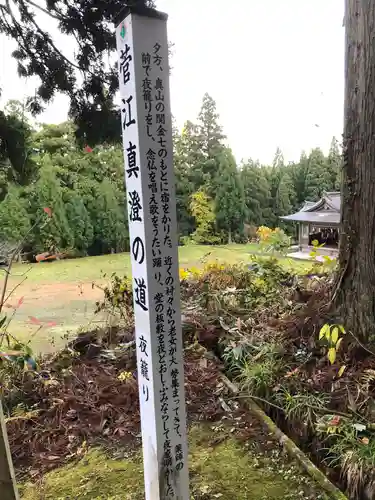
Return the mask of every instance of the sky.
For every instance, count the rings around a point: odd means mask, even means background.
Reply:
[[[326,152],[333,136],[341,140],[343,121],[344,77],[344,30],[343,26],[344,0],[232,0],[229,4],[228,0],[157,0],[157,8],[169,14],[168,29],[169,39],[175,44],[172,60],[171,90],[172,112],[180,129],[186,120],[196,120],[205,91],[215,99],[228,144],[232,149],[238,161],[249,158],[258,159],[263,163],[271,162],[277,147],[281,148],[287,161],[297,161],[302,150],[320,147]],[[22,99],[35,91],[35,80],[20,79],[16,72],[16,64],[10,56],[13,44],[0,36],[0,85],[3,90],[1,105],[9,99]],[[59,95],[38,120],[43,122],[58,123],[67,118],[68,100]],[[75,50],[68,40],[57,34],[54,41],[70,53]],[[40,23],[46,26],[51,21],[40,17]]]

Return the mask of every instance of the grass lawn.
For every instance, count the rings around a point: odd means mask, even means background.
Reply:
[[[96,301],[102,298],[102,289],[92,286],[93,282],[103,285],[114,272],[120,275],[130,274],[130,254],[115,254],[102,256],[27,265],[14,265],[10,287],[16,287],[5,311],[10,315],[13,310],[8,306],[15,306],[23,296],[23,303],[18,309],[11,324],[10,331],[19,338],[30,339],[36,351],[48,351],[55,348],[53,341],[60,345],[63,341],[62,336],[68,332],[74,333],[79,327],[101,318],[94,318],[93,313]],[[191,246],[181,247],[179,251],[180,267],[186,268],[203,265],[203,261],[216,261],[230,263],[249,262],[251,254],[259,252],[259,246],[255,244],[239,245],[234,244],[219,246]],[[282,258],[281,262],[287,267],[302,271],[310,265],[306,262]]]
[[[65,260],[35,264],[29,266],[25,265],[16,265],[13,272],[21,276],[29,267],[30,271],[27,274],[28,282],[84,282],[99,280],[103,277],[103,273],[109,276],[113,273],[122,274],[126,274],[130,273],[130,255],[126,253],[106,255],[77,259]],[[205,257],[210,261],[217,260],[233,263],[241,261],[248,261],[250,253],[259,252],[259,246],[256,244],[238,245],[237,244],[222,246],[190,246],[180,247],[179,254],[180,267],[198,266]]]
[[[102,281],[104,276],[109,277],[113,272],[122,275],[131,273],[130,257],[128,253],[117,254],[41,263],[28,266],[24,265],[14,265],[14,282],[20,282],[26,273],[28,282],[37,283],[41,282],[56,283],[66,282],[85,283],[93,281]],[[203,260],[213,261],[217,260],[228,263],[249,262],[251,254],[260,253],[260,248],[258,244],[231,244],[233,245],[213,246],[193,245],[179,248],[179,261],[180,267],[201,266]],[[287,267],[295,268],[301,271],[307,267],[307,262],[285,258],[280,259]]]

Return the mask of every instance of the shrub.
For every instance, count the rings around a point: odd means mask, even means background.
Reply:
[[[278,228],[272,229],[265,226],[258,227],[257,233],[259,240],[260,244],[266,252],[272,251],[281,252],[286,249],[290,247],[291,243],[290,237],[286,235],[286,234],[282,229]]]

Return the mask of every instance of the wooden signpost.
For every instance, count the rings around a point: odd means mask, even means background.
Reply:
[[[175,187],[172,151],[172,125],[170,105],[167,26],[167,15],[151,9],[127,9],[116,22],[116,33],[121,106],[121,115],[130,239],[137,353],[137,360],[144,463],[145,495],[146,500],[189,500],[186,418],[184,384],[177,234]]]
[[[5,418],[4,417],[2,404],[0,399],[0,500],[19,500],[14,470],[8,441]]]

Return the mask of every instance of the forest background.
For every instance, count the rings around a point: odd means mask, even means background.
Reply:
[[[0,126],[6,133],[0,147],[0,242],[10,244],[24,240],[24,251],[32,260],[37,253],[45,251],[64,252],[71,256],[96,255],[126,251],[129,245],[126,198],[125,193],[122,143],[115,140],[111,143],[87,144],[77,139],[76,128],[70,121],[56,125],[46,124],[34,125],[21,102],[9,101],[0,115]],[[325,192],[340,189],[341,149],[337,139],[333,137],[327,157],[319,148],[301,153],[299,161],[285,164],[282,151],[278,148],[271,165],[264,165],[252,158],[238,164],[226,140],[213,97],[206,93],[203,98],[200,112],[195,122],[187,121],[182,130],[173,129],[174,161],[176,180],[177,208],[180,243],[214,244],[247,241],[253,237],[258,226],[281,227],[291,235],[295,234],[295,225],[282,223],[278,217],[298,210],[306,200],[315,201]],[[39,224],[29,233],[44,206],[52,210],[52,218],[45,224]]]

